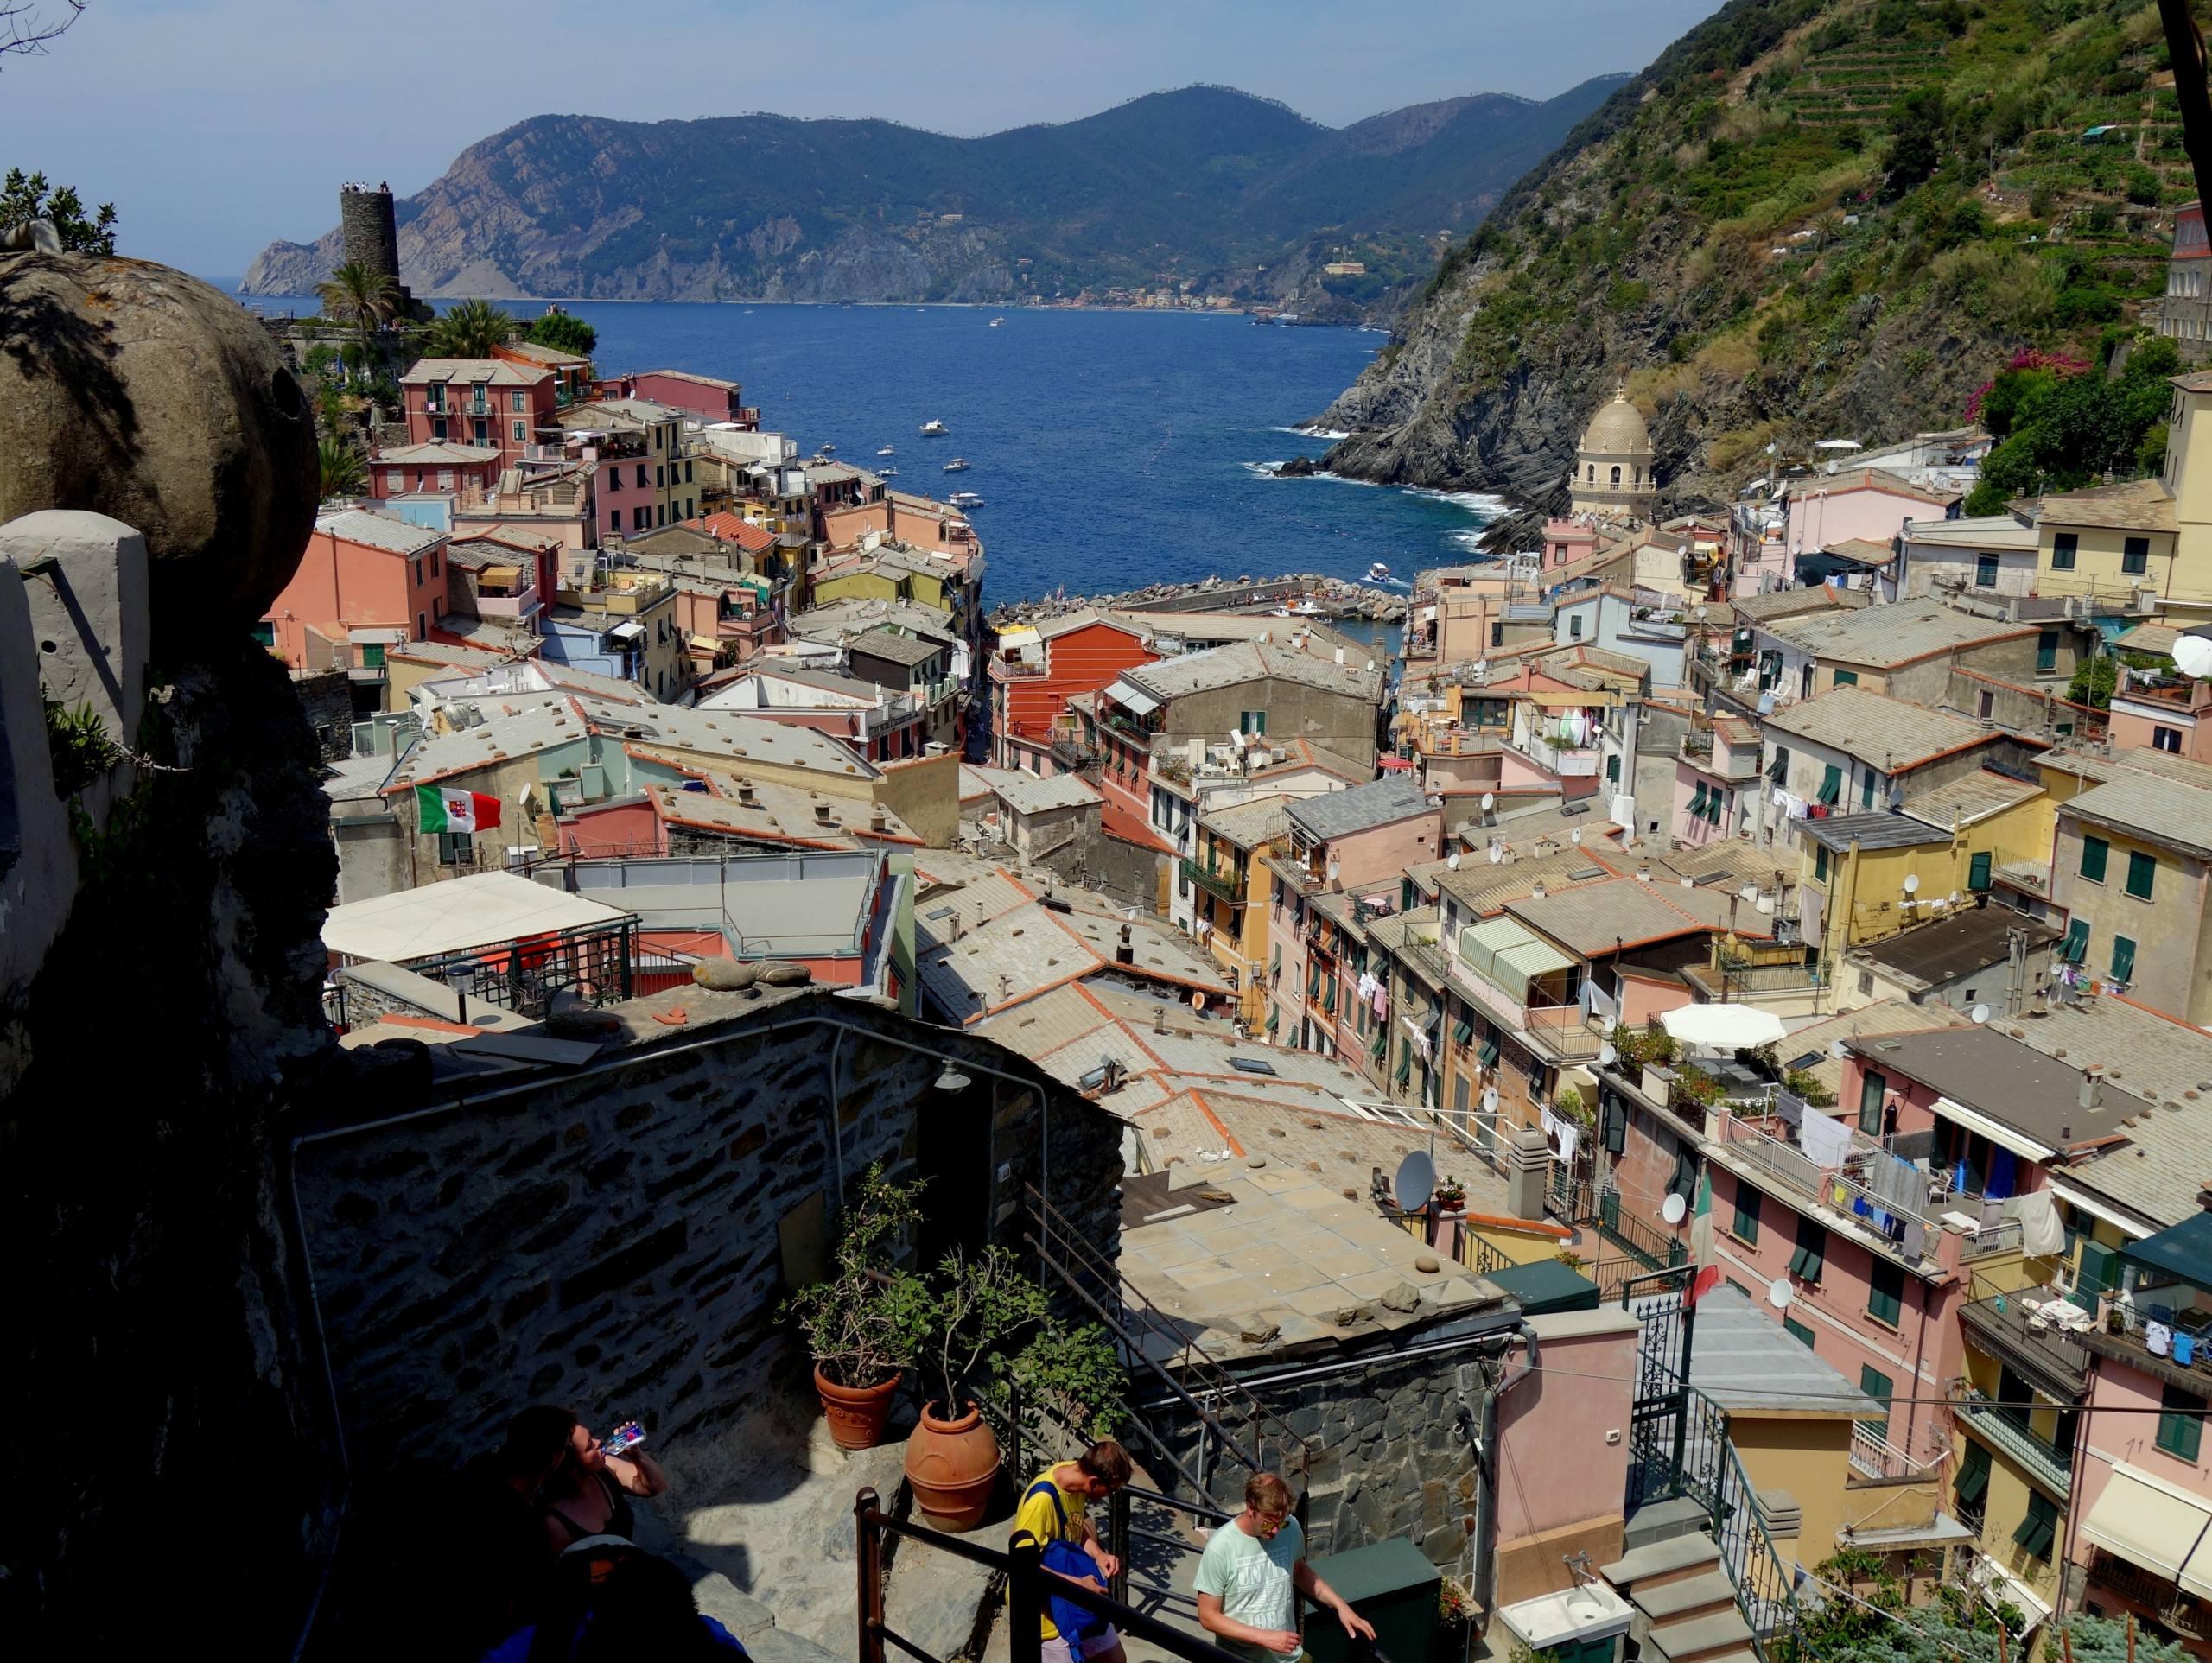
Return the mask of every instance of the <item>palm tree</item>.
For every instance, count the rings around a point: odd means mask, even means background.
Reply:
[[[429,355],[440,358],[482,359],[489,357],[493,348],[512,340],[517,333],[517,321],[512,314],[480,299],[458,302],[437,318],[430,327],[428,338]]]
[[[327,437],[317,441],[321,500],[361,494],[366,485],[366,465],[361,452],[339,440]]]
[[[357,333],[364,360],[370,355],[370,344],[374,330],[396,315],[401,302],[400,289],[396,277],[353,261],[338,266],[328,279],[317,285],[316,292],[325,314],[336,321],[351,325]]]

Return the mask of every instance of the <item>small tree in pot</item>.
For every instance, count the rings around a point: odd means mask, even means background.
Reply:
[[[833,1436],[842,1448],[863,1450],[880,1442],[896,1387],[931,1330],[931,1299],[921,1279],[893,1265],[892,1255],[918,1217],[919,1182],[896,1184],[885,1179],[880,1163],[867,1169],[849,1200],[830,1276],[795,1292],[783,1304],[779,1319],[797,1322],[814,1361],[814,1381]]]
[[[993,1245],[972,1257],[957,1250],[946,1255],[931,1280],[923,1357],[927,1393],[918,1427],[908,1444],[904,1468],[918,1505],[929,1522],[940,1528],[965,1531],[981,1521],[1002,1461],[997,1438],[981,1414],[970,1387],[986,1368],[994,1378],[1005,1375],[1015,1352],[1048,1321],[1050,1306],[1042,1288],[1021,1272],[1013,1253]]]

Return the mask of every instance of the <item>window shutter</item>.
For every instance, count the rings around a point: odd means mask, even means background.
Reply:
[[[1982,851],[1971,855],[1968,887],[1971,892],[1984,892],[1991,889],[1993,881],[1992,872],[1993,856],[1991,851]]]
[[[2103,838],[2086,835],[2083,841],[2079,871],[2082,877],[2090,881],[2101,882],[2106,879],[2110,846]]]
[[[2111,980],[2117,983],[2126,984],[2133,981],[2136,943],[2131,938],[2116,936],[2113,941],[2110,970]]]

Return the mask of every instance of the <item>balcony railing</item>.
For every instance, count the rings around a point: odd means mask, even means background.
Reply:
[[[1950,1443],[1939,1433],[1932,1422],[1924,1425],[1917,1441],[1921,1446],[1918,1456],[1892,1444],[1885,1435],[1875,1431],[1868,1423],[1855,1422],[1849,1458],[1853,1467],[1864,1476],[1884,1481],[1904,1481],[1932,1476],[1948,1461],[1952,1452]]]
[[[1208,869],[1204,864],[1185,856],[1180,862],[1181,873],[1190,882],[1212,897],[1231,905],[1243,905],[1244,898],[1241,888],[1231,875]]]
[[[2037,1432],[2017,1413],[1993,1406],[1980,1393],[1968,1387],[1967,1405],[1960,1411],[1972,1431],[2022,1467],[2063,1503],[2070,1497],[2071,1456]]]
[[[1440,987],[1449,980],[1449,968],[1443,954],[1436,943],[1409,936],[1402,944],[1402,954],[1409,962],[1422,970]]]
[[[1718,1133],[1723,1151],[1788,1187],[1847,1227],[1881,1236],[1902,1254],[1908,1226],[1917,1225],[1922,1232],[1921,1260],[1933,1259],[1939,1228],[1933,1207],[1924,1200],[1909,1201],[1882,1194],[1862,1181],[1876,1162],[1894,1159],[1877,1143],[1853,1130],[1844,1165],[1826,1167],[1816,1163],[1796,1144],[1775,1133],[1739,1112],[1725,1107],[1718,1115]]]
[[[2175,1583],[2101,1549],[2096,1550],[2087,1577],[2091,1589],[2105,1588],[2149,1609],[2159,1624],[2189,1638],[2202,1641],[2212,1638],[2212,1606],[2179,1590]]]
[[[2037,1288],[1998,1292],[1979,1275],[1969,1273],[1968,1291],[1976,1297],[1960,1309],[1966,1341],[1984,1352],[2017,1364],[2054,1398],[2078,1398],[2087,1381],[2088,1352],[2077,1336],[2037,1313],[2043,1304],[2056,1297]]]

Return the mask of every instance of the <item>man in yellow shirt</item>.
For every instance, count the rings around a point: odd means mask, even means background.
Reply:
[[[1129,1456],[1121,1444],[1110,1439],[1096,1443],[1076,1461],[1059,1463],[1039,1475],[1025,1492],[1014,1520],[1014,1533],[1028,1532],[1040,1545],[1063,1539],[1081,1546],[1097,1567],[1097,1576],[1081,1584],[1102,1593],[1120,1568],[1116,1557],[1107,1551],[1086,1517],[1089,1502],[1106,1500],[1128,1482],[1133,1469]],[[1047,1611],[1041,1616],[1042,1663],[1127,1663],[1120,1636],[1111,1626],[1074,1642],[1061,1635]]]

